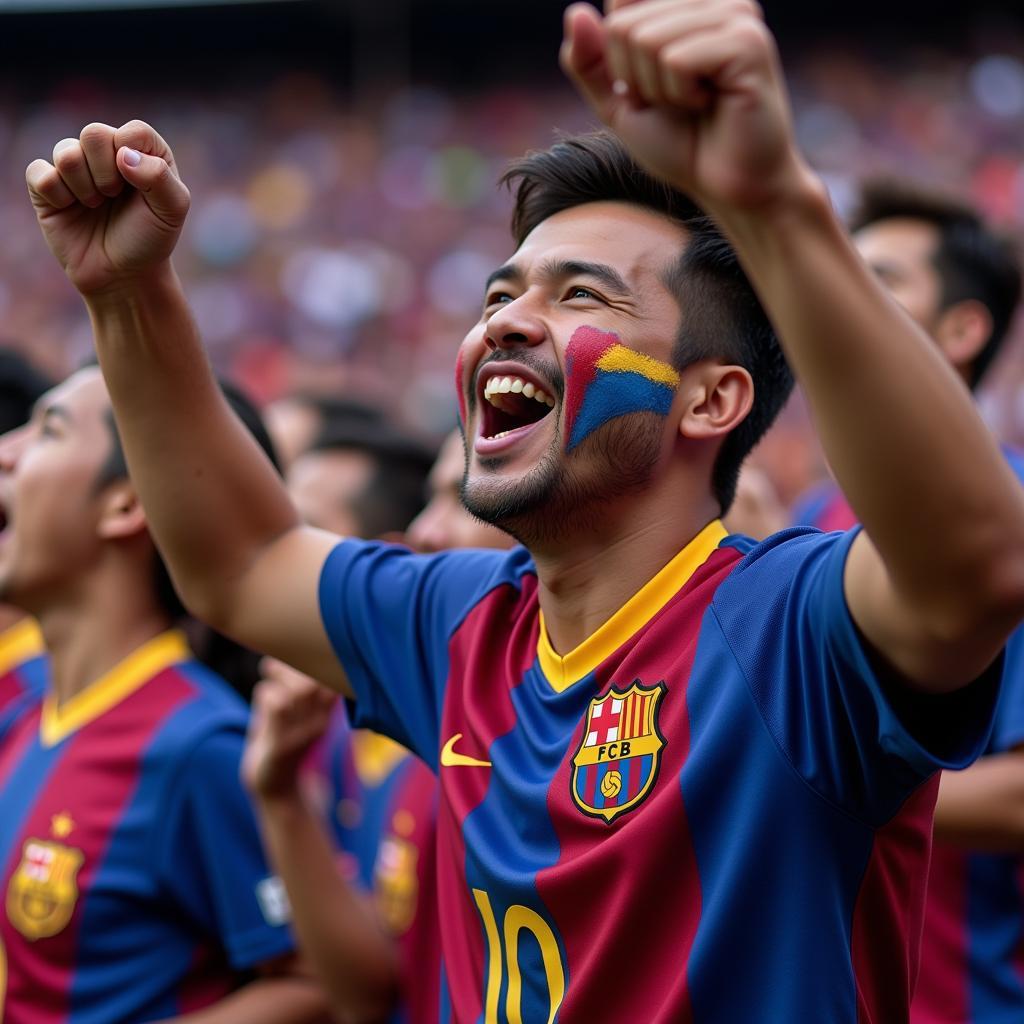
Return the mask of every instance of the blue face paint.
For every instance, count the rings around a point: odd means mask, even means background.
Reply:
[[[566,384],[564,401],[565,449],[570,452],[595,430],[612,419],[635,412],[645,411],[664,416],[668,414],[681,377],[671,365],[630,349],[622,344],[616,334],[583,325],[572,334],[566,353]]]

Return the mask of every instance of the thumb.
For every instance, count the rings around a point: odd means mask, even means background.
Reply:
[[[585,3],[576,3],[567,8],[564,18],[564,39],[560,54],[561,65],[582,95],[603,121],[609,121],[619,98],[614,91],[612,77],[605,59],[605,29],[602,17],[595,8]]]
[[[154,215],[175,231],[183,225],[190,203],[190,194],[184,183],[178,178],[165,159],[123,146],[117,152],[117,166],[124,179],[140,193]]]

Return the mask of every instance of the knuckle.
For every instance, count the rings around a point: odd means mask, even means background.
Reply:
[[[113,137],[113,129],[108,125],[98,122],[92,122],[84,127],[80,134],[80,140],[84,146],[99,143],[106,143]]]
[[[732,32],[735,41],[745,49],[761,49],[767,46],[770,40],[770,34],[764,22],[751,16],[746,15],[739,18],[733,23]]]
[[[606,19],[605,26],[608,39],[611,43],[622,46],[628,44],[632,27],[632,23],[628,20],[620,16],[611,15]]]
[[[80,147],[76,146],[66,146],[54,152],[54,166],[63,174],[73,173],[85,166],[84,156]]]
[[[140,119],[131,119],[120,127],[118,130],[119,133],[135,133],[152,132],[151,126],[146,122]]]
[[[675,41],[664,48],[661,53],[660,65],[666,69],[674,71],[685,71],[690,62],[691,44],[687,39]]]
[[[660,49],[661,37],[661,31],[657,26],[646,24],[635,28],[631,34],[631,43],[637,49],[654,54]]]
[[[49,174],[52,169],[50,164],[41,158],[37,158],[30,163],[26,168],[26,178],[30,183],[40,187],[46,184]]]

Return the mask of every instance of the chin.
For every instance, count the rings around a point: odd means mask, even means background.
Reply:
[[[500,529],[527,547],[535,548],[563,542],[585,530],[592,516],[598,514],[602,503],[600,496],[581,484],[564,468],[550,463],[516,479],[497,479],[493,477],[479,477],[467,481],[462,493],[464,505],[476,518]]]

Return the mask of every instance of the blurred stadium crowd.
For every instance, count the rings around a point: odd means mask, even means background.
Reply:
[[[137,115],[163,126],[196,197],[178,262],[215,365],[265,402],[291,391],[338,392],[388,406],[397,419],[434,442],[455,422],[449,369],[453,350],[479,306],[482,280],[506,255],[508,197],[493,184],[509,158],[549,139],[552,125],[573,132],[590,123],[577,98],[564,88],[491,88],[465,96],[422,87],[401,90],[365,109],[357,109],[317,72],[281,73],[258,94],[223,88],[114,91],[98,80],[64,80],[34,108],[0,98],[0,217],[6,241],[0,253],[0,333],[58,379],[82,360],[93,344],[79,302],[41,245],[19,170],[100,112],[113,124]],[[898,65],[847,47],[819,49],[788,59],[801,142],[827,181],[839,210],[847,211],[862,176],[889,169],[969,196],[998,225],[1024,224],[1024,34],[1003,36],[969,56],[923,48],[903,51]],[[798,397],[757,454],[785,500],[792,500],[821,470]],[[1010,442],[1024,441],[1023,354],[1015,338],[981,405],[999,434]]]
[[[510,537],[471,518],[458,501],[463,458],[451,375],[456,346],[479,313],[485,277],[508,256],[510,197],[494,185],[511,158],[546,144],[553,129],[577,133],[592,120],[568,87],[521,85],[466,93],[413,85],[356,105],[324,73],[297,69],[276,74],[259,89],[154,83],[131,89],[96,78],[65,78],[33,105],[0,90],[0,378],[8,348],[29,359],[40,379],[10,360],[27,400],[1,432],[14,431],[48,381],[60,381],[93,358],[93,334],[81,301],[42,242],[21,169],[93,119],[117,124],[139,116],[157,126],[171,144],[193,198],[186,231],[174,257],[214,367],[261,405],[272,444],[252,411],[250,430],[277,454],[294,503],[306,523],[348,536],[402,540],[417,551],[509,546]],[[339,927],[304,952],[321,978],[336,975],[336,1019],[383,1020],[397,989],[431,1010],[400,1019],[425,1024],[447,991],[437,991],[436,781],[416,758],[383,736],[351,728],[345,709],[311,680],[188,623],[190,647],[257,708],[241,774],[260,811],[259,839],[238,780],[246,712],[238,701],[224,763],[204,781],[230,779],[229,799],[245,809],[238,849],[203,857],[183,846],[181,862],[198,864],[183,906],[215,876],[228,898],[264,871],[261,838],[299,913],[318,923],[317,910]],[[799,139],[843,215],[853,213],[865,178],[890,172],[961,195],[1011,237],[1024,228],[1024,31],[960,55],[923,48],[903,50],[899,65],[857,47],[822,47],[786,58]],[[799,390],[754,455],[729,529],[761,536],[789,523],[791,507],[828,473]],[[232,958],[231,970],[282,983],[277,999],[309,998],[302,1020],[323,1020],[320,995],[311,996],[285,942],[286,899],[268,877],[255,886],[268,935],[260,949]],[[978,401],[1001,441],[1024,446],[1024,317],[1020,317]],[[184,837],[207,830],[228,849],[214,795],[174,829],[160,819],[171,861]],[[62,399],[118,436],[96,369]],[[276,766],[286,785],[271,777],[268,733],[304,716],[310,724]],[[58,841],[24,850],[25,907],[39,856],[63,850]],[[355,889],[371,891],[390,940],[382,940]],[[340,1014],[361,982],[366,990],[364,1016]],[[62,812],[49,825],[54,840],[64,840],[76,824]],[[492,765],[453,750],[460,731],[443,753],[465,768]],[[31,986],[23,982],[8,1005],[30,1005]],[[24,910],[21,934],[35,943],[32,915]],[[220,981],[227,991],[237,980],[224,963]],[[318,964],[316,947],[338,954]],[[111,479],[127,476],[122,458]]]

